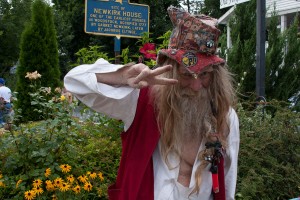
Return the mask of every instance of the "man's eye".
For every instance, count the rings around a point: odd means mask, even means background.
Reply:
[[[207,76],[211,73],[206,71],[200,74],[201,79],[202,78],[208,77]]]

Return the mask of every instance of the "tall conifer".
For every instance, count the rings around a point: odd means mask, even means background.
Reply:
[[[56,87],[60,85],[59,77],[60,75],[58,63],[58,59],[56,35],[53,22],[53,18],[50,7],[42,0],[35,0],[32,5],[32,15],[30,23],[27,24],[23,33],[22,34],[20,50],[20,65],[17,70],[17,86],[16,91],[18,92],[17,97],[16,107],[22,109],[21,113],[23,121],[36,120],[42,119],[39,113],[34,111],[35,107],[31,104],[32,99],[29,94],[35,91],[28,86],[32,83],[25,77],[27,72],[31,72],[38,71],[42,76],[40,80],[35,82],[36,87],[44,86],[45,87]]]

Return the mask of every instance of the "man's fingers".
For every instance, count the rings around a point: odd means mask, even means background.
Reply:
[[[160,85],[168,85],[177,84],[178,82],[178,80],[177,79],[163,78],[156,78],[155,80],[155,84]]]
[[[154,70],[151,70],[148,68],[143,69],[139,75],[134,78],[133,84],[137,85],[139,88],[148,86],[149,85],[166,85],[175,84],[179,81],[175,79],[163,78],[165,77],[160,77],[158,76],[172,69],[172,65],[165,65],[167,66],[160,67]]]
[[[140,74],[136,77],[133,83],[136,84],[137,84],[141,81],[142,81],[151,74],[151,70],[149,69],[146,69],[142,70]]]
[[[166,66],[159,67],[153,70],[152,71],[152,75],[156,76],[164,73],[171,70],[172,69],[172,65],[164,65]]]

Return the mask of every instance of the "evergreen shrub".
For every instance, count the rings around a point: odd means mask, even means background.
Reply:
[[[270,200],[279,199],[284,200],[299,196],[300,192],[300,148],[299,144],[300,138],[300,133],[298,128],[300,125],[300,113],[292,112],[285,103],[279,102],[274,100],[265,105],[260,105],[252,110],[246,110],[240,105],[238,112],[240,123],[240,148],[238,168],[237,199],[253,200],[270,199]],[[251,108],[248,104],[243,107]]]

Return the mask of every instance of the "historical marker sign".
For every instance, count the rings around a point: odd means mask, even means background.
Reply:
[[[122,37],[131,37],[140,38],[143,32],[149,32],[149,6],[145,5],[129,3],[128,0],[85,0],[85,32],[91,34],[111,36]]]
[[[224,8],[238,4],[243,3],[248,1],[250,0],[220,0],[220,9]]]

